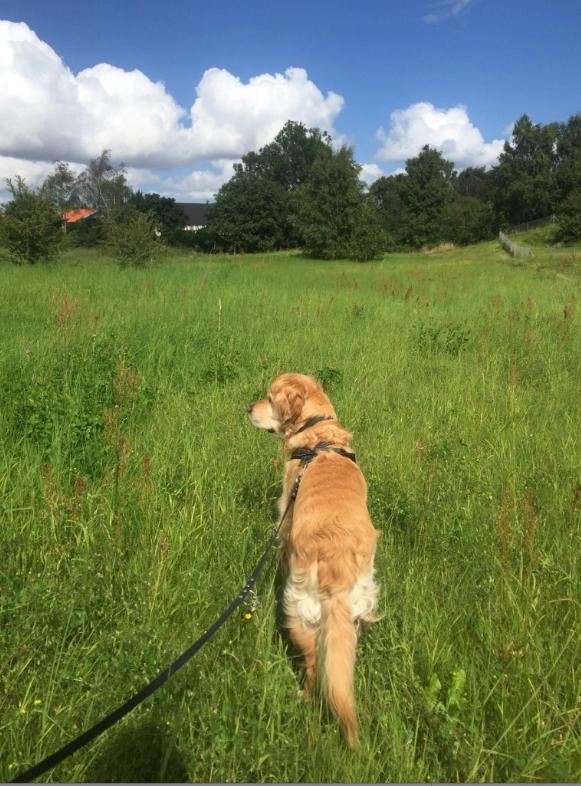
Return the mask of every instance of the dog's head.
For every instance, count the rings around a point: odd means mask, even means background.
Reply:
[[[295,426],[311,417],[322,415],[333,418],[337,416],[328,398],[314,378],[303,374],[287,373],[279,376],[271,383],[266,399],[256,401],[249,405],[248,410],[252,423],[257,427],[271,432],[286,433]]]

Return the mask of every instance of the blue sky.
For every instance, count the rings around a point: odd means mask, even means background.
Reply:
[[[209,195],[230,173],[232,160],[271,138],[285,111],[310,125],[326,126],[338,140],[352,145],[369,181],[380,173],[397,171],[422,143],[433,143],[461,167],[492,164],[514,121],[526,111],[536,123],[563,120],[581,110],[581,0],[408,0],[404,2],[272,2],[217,0],[213,2],[102,0],[98,3],[1,0],[0,19],[27,25],[3,29],[14,55],[0,60],[0,87],[9,86],[0,109],[0,176],[21,160],[23,173],[33,180],[56,158],[78,164],[103,146],[119,147],[135,184],[191,200]],[[58,68],[52,55],[47,66],[45,44],[63,62]],[[80,91],[82,107],[74,109],[72,94]],[[17,139],[15,123],[28,121]],[[133,140],[120,141],[125,128]],[[93,71],[99,63],[109,68]]]

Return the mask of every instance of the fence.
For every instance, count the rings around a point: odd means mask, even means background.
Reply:
[[[543,227],[549,224],[553,224],[557,222],[557,216],[553,213],[552,215],[508,227],[505,231],[505,235],[509,235],[537,228]]]
[[[531,249],[519,245],[512,241],[505,233],[501,231],[498,236],[499,241],[505,250],[513,256],[520,257],[532,257],[533,253]]]

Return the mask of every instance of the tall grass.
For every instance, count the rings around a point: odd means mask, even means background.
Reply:
[[[103,737],[46,775],[54,781],[481,781],[580,780],[580,415],[579,279],[576,264],[513,263],[493,244],[429,255],[394,255],[374,264],[312,262],[290,254],[228,258],[171,257],[154,269],[120,271],[106,261],[73,252],[58,267],[0,267],[0,550],[0,776],[6,780],[64,744],[128,697],[203,632],[238,591],[271,533],[282,468],[277,439],[252,429],[244,409],[282,369],[314,373],[325,383],[342,421],[353,433],[358,460],[368,480],[371,516],[382,533],[377,561],[384,616],[361,640],[355,680],[363,742],[358,750],[348,751],[322,702],[305,703],[297,696],[297,674],[278,627],[275,562],[258,585],[258,605],[250,621],[241,612],[164,688]]]

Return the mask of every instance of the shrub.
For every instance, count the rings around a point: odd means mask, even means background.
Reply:
[[[17,264],[29,263],[33,264],[40,261],[48,261],[54,258],[63,236],[60,217],[58,212],[43,194],[28,187],[22,178],[18,177],[15,183],[7,179],[7,185],[13,199],[3,207],[0,223],[1,239],[13,261]]]
[[[115,261],[122,267],[132,266],[144,267],[157,260],[163,246],[162,242],[156,233],[157,229],[153,216],[147,213],[142,213],[130,206],[125,206],[109,213],[104,218],[106,248]]]
[[[441,229],[443,238],[456,244],[463,245],[474,243],[494,237],[494,215],[491,207],[487,204],[474,197],[464,196],[457,196],[455,200],[445,205],[442,212]]]
[[[581,241],[581,189],[575,189],[569,195],[563,203],[559,211],[559,226],[556,235],[556,240],[566,242],[576,242]]]

